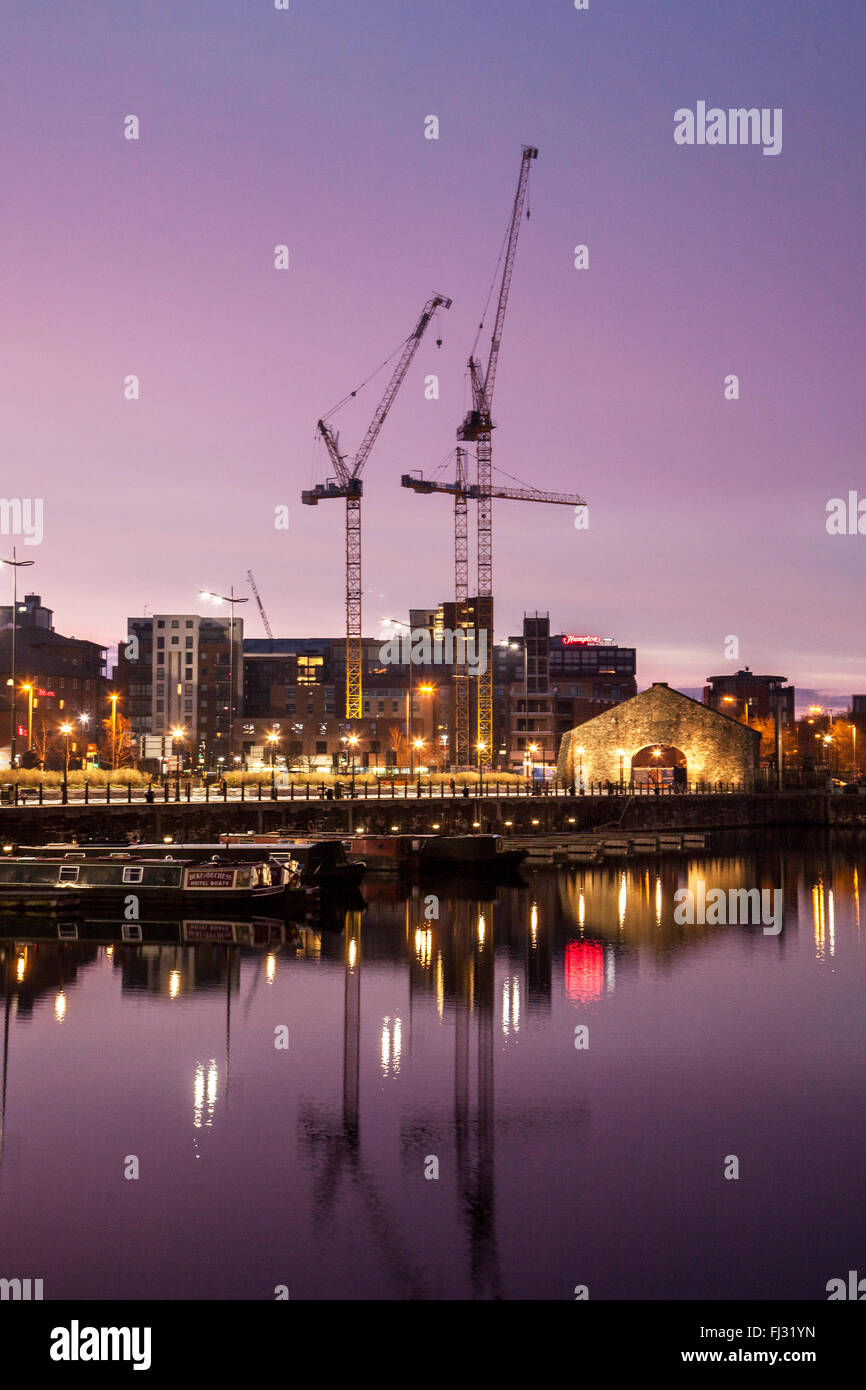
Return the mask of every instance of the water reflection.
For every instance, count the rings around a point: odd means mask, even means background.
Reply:
[[[141,943],[110,939],[112,926],[78,925],[78,939],[59,939],[57,922],[5,921],[0,946],[4,1007],[0,1163],[0,1222],[12,1215],[10,1187],[1,1185],[10,1126],[27,1146],[27,1087],[35,1075],[26,1030],[51,1023],[50,1049],[76,1049],[81,1091],[64,1099],[76,1124],[88,1103],[87,1061],[116,1038],[118,1002],[131,1035],[147,1040],[134,1085],[155,1085],[160,1066],[181,1079],[153,1100],[165,1135],[180,1127],[187,1152],[247,1202],[251,1153],[264,1165],[285,1153],[287,1127],[298,1153],[291,1182],[279,1188],[289,1231],[309,1220],[317,1260],[334,1245],[351,1264],[357,1239],[369,1247],[375,1292],[404,1297],[548,1295],[544,1264],[558,1261],[546,1186],[585,1182],[588,1203],[574,1202],[572,1246],[594,1240],[600,1170],[611,1172],[611,1221],[624,1194],[615,1187],[630,1164],[604,1135],[607,1122],[621,1145],[649,1087],[643,1057],[654,1037],[685,1016],[694,971],[730,942],[724,965],[730,997],[747,990],[751,971],[782,970],[790,957],[809,967],[808,987],[852,957],[860,936],[859,865],[847,856],[779,848],[759,855],[707,856],[533,874],[520,886],[441,889],[433,912],[428,892],[402,884],[372,885],[364,904],[306,926],[256,922],[231,924],[145,923]],[[721,888],[783,888],[783,930],[769,937],[757,926],[678,925],[674,917],[674,893],[699,881]],[[573,1025],[589,1021],[622,1054],[596,1084],[597,1046],[575,1066]],[[292,1026],[292,1050],[274,1073],[267,1031],[285,1020]],[[632,1170],[653,1173],[652,1130],[644,1129]],[[442,1230],[451,1233],[438,1252],[450,1271],[443,1285],[427,1252]],[[269,1228],[263,1211],[257,1238],[252,1214],[249,1240],[268,1249]],[[331,1294],[360,1294],[354,1274],[344,1288],[334,1270]],[[777,1051],[755,1032],[754,1065]],[[184,1210],[166,1188],[173,1221],[184,1224]],[[714,1089],[725,1063],[714,1054],[709,1075]],[[432,1157],[440,1166],[437,1183],[422,1176]],[[659,1001],[658,982],[682,992]],[[680,1140],[689,1136],[668,1097]],[[613,1029],[636,1012],[624,1039]],[[605,1115],[613,1104],[623,1105],[613,1125]],[[519,1237],[521,1203],[526,1206],[527,1228]],[[312,1256],[303,1277],[314,1280]]]

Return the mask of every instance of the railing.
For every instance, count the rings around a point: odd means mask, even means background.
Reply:
[[[46,787],[8,784],[3,790],[0,806],[69,805],[114,805],[184,803],[290,801],[329,803],[337,801],[483,800],[576,800],[598,797],[649,797],[716,796],[771,790],[765,784],[757,786],[730,782],[699,782],[661,786],[612,782],[588,782],[581,788],[574,784],[517,782],[504,783],[492,777],[471,784],[381,779],[374,783],[355,781],[331,784],[303,782],[280,786],[269,779],[232,785],[207,783],[195,786],[190,779],[172,780],[148,788],[124,782],[97,785],[86,782]]]

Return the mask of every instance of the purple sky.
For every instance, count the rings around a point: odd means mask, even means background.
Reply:
[[[590,531],[575,531],[571,510],[499,502],[494,514],[497,635],[516,630],[525,610],[550,610],[554,630],[601,632],[638,648],[638,678],[690,686],[744,663],[826,693],[866,689],[861,650],[864,537],[826,534],[826,501],[866,485],[862,462],[862,7],[854,4],[593,0],[587,13],[558,3],[296,0],[282,13],[267,0],[9,2],[0,101],[4,203],[0,425],[6,496],[44,498],[45,532],[31,576],[65,632],[112,644],[131,613],[200,610],[199,587],[239,587],[251,566],[278,634],[339,634],[344,623],[343,502],[302,508],[299,492],[327,473],[314,422],[400,343],[434,289],[455,303],[422,346],[365,472],[364,556],[365,632],[378,633],[380,616],[453,597],[450,501],[400,490],[401,471],[433,468],[449,454],[465,403],[464,367],[505,227],[523,143],[538,144],[502,349],[495,407],[494,463],[535,486],[579,491],[591,505]],[[766,158],[758,147],[677,147],[673,139],[675,109],[697,104],[783,108],[783,152]],[[386,378],[379,378],[338,420],[350,450],[359,442]],[[440,374],[440,400],[424,401],[424,375]],[[141,400],[123,400],[126,374],[141,377]],[[724,377],[739,374],[741,400],[723,400]],[[275,244],[290,246],[291,269],[273,270]],[[573,269],[575,244],[590,245],[590,270]],[[273,509],[291,506],[289,532],[274,530]],[[140,117],[140,141],[123,139],[123,118]],[[426,115],[439,116],[440,140],[423,139]],[[740,637],[739,662],[724,659],[726,635]],[[253,603],[247,607],[248,635],[263,634]]]

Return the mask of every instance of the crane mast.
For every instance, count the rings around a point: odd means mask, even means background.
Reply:
[[[248,571],[247,576],[250,586],[254,595],[267,636],[271,640],[273,640],[273,633],[258,590],[253,577],[252,571]]]
[[[512,277],[520,226],[528,185],[530,164],[538,155],[537,147],[523,146],[520,171],[507,237],[502,276],[487,366],[483,373],[474,355],[468,360],[474,405],[457,431],[457,440],[476,443],[477,473],[477,562],[478,570],[476,624],[479,637],[485,632],[488,658],[478,676],[477,745],[479,769],[490,766],[493,752],[493,616],[492,555],[492,403],[503,328]]]
[[[361,473],[430,322],[439,307],[450,308],[452,300],[442,295],[434,295],[427,301],[412,332],[403,344],[398,361],[354,459],[350,460],[340,450],[339,439],[325,419],[319,419],[317,426],[337,476],[302,493],[302,504],[316,505],[320,501],[343,496],[346,505],[346,719],[360,719],[362,714],[362,622],[361,577],[362,570],[361,503],[363,488]]]

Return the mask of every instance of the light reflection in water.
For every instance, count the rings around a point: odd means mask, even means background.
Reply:
[[[211,1057],[206,1070],[204,1064],[197,1062],[194,1077],[193,1095],[194,1105],[194,1127],[198,1129],[204,1127],[212,1127],[216,1104],[218,1097],[218,1067],[215,1059]]]
[[[396,1077],[400,1071],[402,1048],[402,1020],[397,1016],[392,1021],[389,1015],[383,1019],[380,1040],[380,1063],[383,1077]]]

